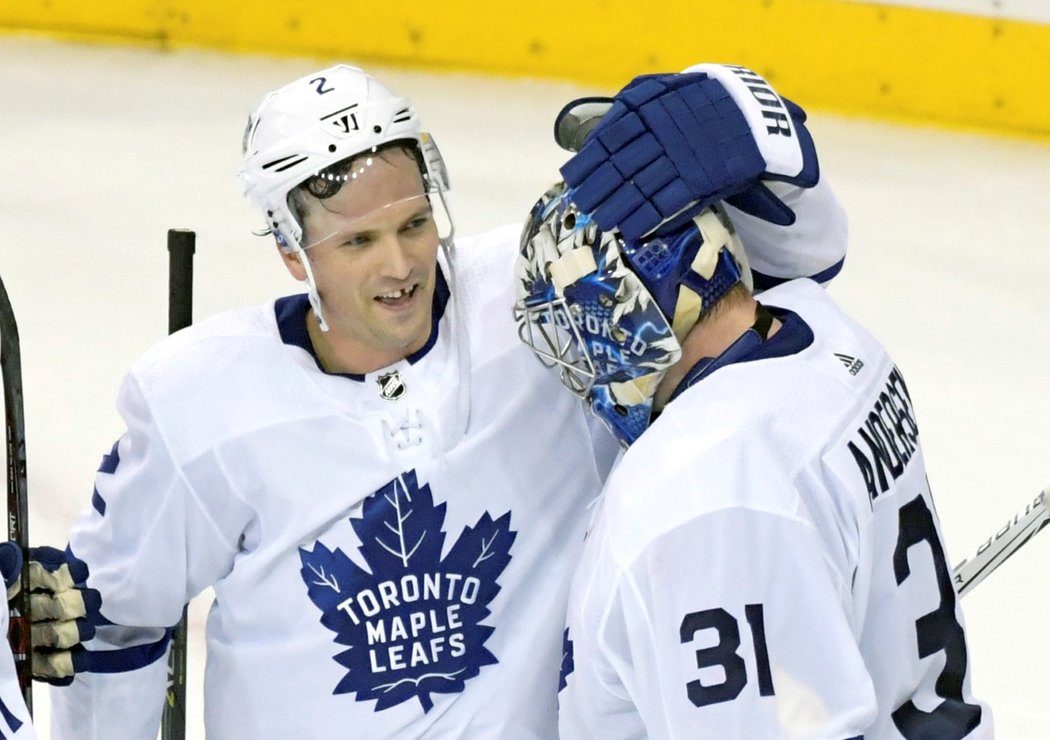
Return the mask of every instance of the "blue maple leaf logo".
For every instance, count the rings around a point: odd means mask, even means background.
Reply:
[[[511,559],[510,548],[517,534],[510,530],[510,512],[494,520],[486,512],[473,527],[466,527],[443,558],[445,504],[435,505],[428,485],[419,486],[415,472],[409,470],[365,499],[361,516],[349,520],[362,545],[358,548],[370,570],[359,567],[340,548],[329,549],[319,539],[311,552],[300,547],[301,573],[311,600],[322,611],[321,623],[335,634],[334,642],[348,647],[333,658],[348,671],[332,693],[355,693],[357,701],[375,700],[375,712],[417,698],[426,713],[434,706],[431,694],[462,692],[466,681],[478,675],[482,666],[499,662],[484,644],[495,628],[480,623],[491,613],[487,606],[500,590],[497,580]]]

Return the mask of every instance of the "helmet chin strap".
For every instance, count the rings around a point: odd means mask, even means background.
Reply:
[[[321,331],[326,332],[330,329],[324,318],[319,294],[317,290],[316,283],[310,262],[305,251],[296,239],[295,244],[295,251],[303,267],[306,274],[306,281],[308,288],[308,298],[318,320]]]
[[[471,363],[465,313],[463,302],[464,297],[460,291],[455,272],[454,224],[451,219],[443,190],[438,189],[436,193],[442,208],[448,216],[449,232],[440,239],[440,247],[447,270],[450,298],[449,302],[452,315],[453,335],[453,342],[456,351],[459,380],[456,391],[456,416],[452,437],[446,442],[446,450],[453,449],[465,436],[469,425],[471,410]]]

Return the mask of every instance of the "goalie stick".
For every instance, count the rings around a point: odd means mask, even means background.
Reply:
[[[169,296],[168,329],[169,335],[192,324],[193,255],[195,250],[195,232],[181,229],[170,229],[167,234],[167,246],[169,253]],[[184,740],[186,733],[186,665],[187,643],[187,610],[184,606],[183,614],[173,634],[168,659],[168,684],[161,725],[161,740]]]
[[[4,283],[0,279],[0,371],[2,375],[5,412],[7,479],[8,539],[18,544],[22,551],[24,565],[20,576],[21,584],[20,592],[9,604],[10,617],[9,640],[14,657],[19,684],[27,708],[32,716],[32,695],[29,616],[28,510],[24,415],[19,336],[13,309]]]
[[[1050,509],[1047,504],[1047,496],[1050,492],[1050,486],[1046,487],[1022,511],[1017,514],[979,546],[972,558],[963,561],[954,568],[954,579],[957,593],[962,596],[970,591],[1021,547],[1050,523]]]

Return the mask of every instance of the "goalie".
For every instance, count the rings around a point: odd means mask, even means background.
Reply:
[[[776,220],[781,205],[760,188],[738,194],[692,185],[697,170],[653,178],[646,164],[659,141],[684,148],[718,125],[699,115],[669,126],[667,111],[698,108],[697,99],[749,101],[757,83],[753,72],[704,65],[696,74],[639,78],[583,140],[579,154],[561,170],[567,179],[539,199],[523,234],[517,270],[521,337],[619,439],[627,450],[604,486],[571,587],[560,710],[561,737],[570,740],[621,738],[800,738],[906,740],[994,737],[989,708],[973,697],[964,623],[926,474],[913,403],[901,372],[876,339],[845,315],[813,279],[789,280],[754,297],[745,246],[726,201]],[[753,172],[774,158],[755,158],[753,141],[728,138],[741,146],[733,165]],[[774,139],[810,159],[804,137]],[[567,111],[586,126],[585,101]],[[778,118],[769,136],[781,137]]]

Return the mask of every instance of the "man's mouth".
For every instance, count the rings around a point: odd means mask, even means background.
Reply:
[[[387,305],[396,306],[410,301],[418,287],[418,284],[405,288],[380,294],[375,298],[380,302]]]

